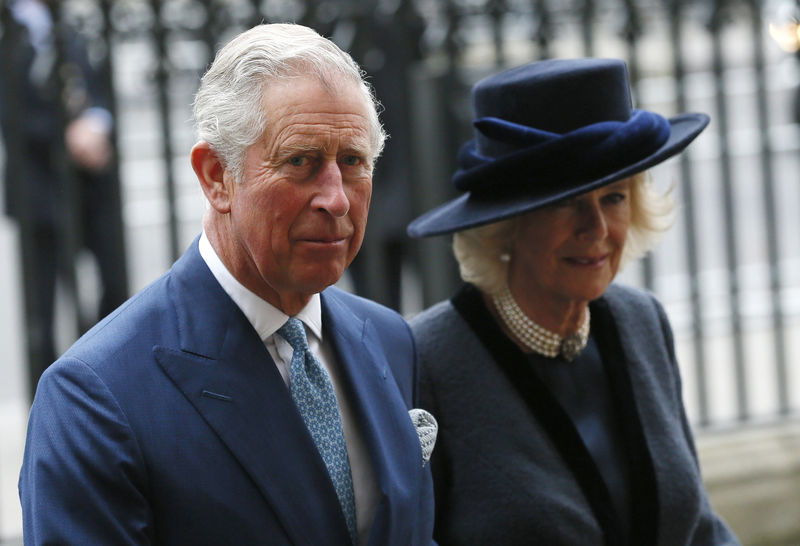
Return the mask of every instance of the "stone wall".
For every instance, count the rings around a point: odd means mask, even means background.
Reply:
[[[696,438],[701,466],[712,505],[736,532],[744,546],[800,546],[800,420],[789,420],[782,423],[732,429],[728,431],[698,432]]]

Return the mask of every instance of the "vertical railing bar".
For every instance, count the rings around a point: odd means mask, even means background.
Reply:
[[[62,258],[59,268],[64,289],[72,303],[77,336],[88,328],[88,320],[84,315],[80,304],[81,300],[77,280],[76,264],[79,247],[78,221],[79,199],[78,182],[66,149],[65,130],[69,122],[69,116],[65,102],[66,84],[64,72],[61,68],[66,64],[66,49],[63,10],[61,2],[55,2],[49,5],[52,17],[56,56],[55,64],[58,95],[58,134],[57,157],[53,160],[56,164],[56,175],[63,187],[62,217],[60,223],[59,244],[59,254]]]
[[[581,34],[584,52],[585,56],[590,57],[594,56],[595,47],[594,32],[594,23],[596,7],[595,4],[595,0],[582,0],[580,12],[581,14]]]
[[[546,59],[550,57],[550,42],[552,38],[552,20],[546,0],[534,0],[532,3],[532,15],[536,15],[536,21],[532,33],[532,39],[536,42],[538,49],[538,55],[539,59]]]
[[[638,48],[638,40],[642,33],[641,19],[635,0],[623,0],[623,6],[625,10],[625,17],[622,32],[625,40],[627,53],[629,76],[631,83],[633,103],[637,107],[641,107],[640,84],[641,75]],[[649,290],[653,290],[655,282],[654,266],[652,253],[648,252],[641,260],[643,285]]]
[[[253,17],[251,22],[251,26],[255,26],[264,22],[264,18],[261,12],[262,4],[261,0],[251,0],[251,3],[253,11]]]
[[[117,97],[113,78],[114,70],[114,48],[111,15],[111,0],[100,0],[100,6],[103,24],[103,40],[105,44],[106,52],[102,73],[104,78],[104,89],[107,95],[108,108],[113,120],[111,135],[112,148],[113,152],[111,170],[114,183],[114,191],[109,192],[112,202],[107,205],[114,208],[118,213],[116,217],[120,220],[113,225],[107,228],[116,230],[115,237],[120,245],[115,254],[115,259],[119,265],[118,274],[124,277],[117,280],[125,289],[125,293],[128,294],[127,256],[125,248],[125,241],[122,210],[122,201],[120,180],[119,149],[119,117]]]
[[[623,6],[625,10],[625,18],[622,31],[626,46],[628,70],[631,83],[634,105],[638,107],[641,100],[639,85],[641,77],[640,65],[638,51],[638,41],[642,33],[642,29],[641,18],[634,0],[623,0]]]
[[[316,13],[316,7],[317,2],[314,0],[304,0],[303,2],[304,10],[302,14],[297,23],[314,28],[319,31],[321,30],[315,27]]]
[[[206,16],[205,20],[203,24],[201,33],[203,42],[205,44],[207,53],[205,66],[206,70],[210,65],[216,53],[216,42],[217,38],[214,31],[214,0],[201,0],[201,4],[205,10]]]
[[[491,22],[494,49],[495,67],[502,67],[506,65],[506,59],[503,26],[503,18],[507,8],[505,0],[490,0],[487,5],[487,9]]]
[[[111,136],[113,148],[115,152],[113,159],[114,163],[113,168],[118,171],[118,156],[116,153],[118,149],[119,139],[118,127],[116,122],[118,118],[118,110],[116,93],[114,92],[113,75],[113,57],[114,47],[112,42],[113,38],[110,9],[112,0],[100,0],[99,4],[103,23],[102,38],[106,49],[104,64],[101,73],[104,79],[103,85],[107,93],[107,107],[115,122],[112,128]]]
[[[690,294],[696,390],[698,409],[698,422],[700,426],[707,426],[710,422],[706,368],[705,333],[700,293],[698,248],[696,242],[697,227],[695,220],[695,209],[692,174],[688,155],[684,153],[679,158],[681,186],[684,201],[682,208],[685,227],[685,244]],[[681,17],[683,0],[667,0],[669,14],[670,38],[672,53],[677,110],[681,112],[688,111],[685,87],[685,79],[686,73],[682,50],[683,34]]]
[[[8,190],[6,194],[13,203],[14,213],[19,229],[19,249],[21,261],[21,276],[23,293],[25,346],[27,361],[26,375],[28,402],[32,401],[36,389],[40,364],[45,358],[40,338],[43,334],[36,320],[36,299],[44,296],[37,292],[32,281],[34,264],[33,249],[33,223],[32,212],[26,204],[30,199],[31,185],[22,183],[26,180],[24,154],[28,153],[20,139],[9,138],[9,134],[4,133],[7,168],[4,173],[12,177],[4,180]],[[18,25],[11,25],[11,13],[9,4],[0,2],[0,23],[3,27],[0,46],[5,46],[23,38],[17,34],[21,30]],[[7,76],[0,79],[4,99],[10,104],[19,104],[21,90],[18,86],[17,78]],[[22,134],[22,121],[19,109],[10,109],[4,112],[8,124],[4,127],[9,133]],[[8,67],[12,64],[13,47],[1,47],[0,54],[3,58],[0,64],[4,67]]]
[[[456,153],[460,146],[462,136],[460,128],[461,122],[456,107],[461,104],[463,87],[460,68],[463,46],[459,33],[463,15],[461,6],[453,0],[444,0],[444,14],[447,19],[447,32],[444,44],[446,59],[445,75],[442,81],[441,92],[437,96],[443,99],[439,107],[443,113],[442,118],[451,130],[446,131],[442,141],[446,148],[444,152],[449,161],[456,157]],[[449,243],[439,238],[425,243],[423,247],[425,252],[426,270],[429,275],[448,276],[451,272],[456,276]],[[424,304],[429,305],[438,300],[449,296],[452,286],[446,287],[449,283],[434,279],[428,279],[423,289]]]
[[[720,172],[723,189],[723,206],[725,230],[725,242],[727,271],[729,286],[730,322],[734,354],[735,378],[737,397],[737,413],[740,420],[746,419],[748,415],[748,395],[745,377],[746,373],[744,358],[743,334],[741,313],[740,282],[738,271],[737,228],[734,219],[734,196],[732,162],[730,151],[727,98],[724,84],[725,72],[722,37],[723,16],[726,0],[715,0],[713,6],[709,24],[712,46],[712,70],[714,77],[714,88],[720,159]]]
[[[459,8],[453,0],[445,0],[445,10],[448,21],[448,27],[447,36],[445,42],[445,50],[447,61],[447,76],[445,82],[445,94],[447,102],[450,106],[446,111],[452,115],[452,106],[459,91],[459,61],[461,57],[461,52],[462,46],[459,41],[458,34],[458,30],[461,20],[461,14]],[[460,145],[460,140],[457,131],[448,131],[448,142],[450,150],[457,150]]]
[[[166,32],[161,19],[161,0],[149,0],[153,14],[153,31],[157,55],[156,64],[156,78],[158,102],[161,126],[161,134],[162,154],[164,162],[165,187],[166,191],[168,211],[168,238],[171,261],[178,258],[180,252],[178,240],[178,222],[176,206],[176,192],[174,171],[172,161],[173,156],[172,137],[172,125],[170,115],[170,103],[168,89],[169,78],[168,71],[168,55],[166,43]]]
[[[787,414],[789,410],[788,380],[783,307],[781,297],[781,292],[783,285],[779,259],[779,236],[774,178],[772,163],[773,154],[769,132],[769,107],[766,88],[765,60],[763,46],[762,20],[759,0],[750,0],[754,66],[756,73],[756,91],[760,152],[765,219],[767,234],[767,245],[770,280],[769,284],[771,301],[771,322],[776,362],[776,376],[779,408],[780,414]]]

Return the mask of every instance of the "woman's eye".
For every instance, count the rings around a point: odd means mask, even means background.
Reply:
[[[613,204],[617,204],[625,200],[627,196],[625,193],[618,192],[614,192],[605,196],[604,198],[608,203]]]

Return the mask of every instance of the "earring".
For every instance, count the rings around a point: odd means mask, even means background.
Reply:
[[[511,259],[510,253],[506,252],[504,252],[499,255],[499,260],[502,262],[506,263],[510,262],[510,257]]]

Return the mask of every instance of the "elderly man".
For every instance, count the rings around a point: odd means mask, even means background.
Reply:
[[[433,489],[420,440],[408,412],[415,394],[415,353],[408,327],[396,313],[332,287],[357,253],[363,238],[371,191],[371,172],[385,140],[372,95],[351,57],[311,30],[297,25],[261,25],[236,37],[221,50],[202,81],[194,105],[200,140],[191,150],[191,163],[209,203],[202,234],[166,275],[135,296],[76,343],[43,375],[33,405],[20,483],[26,544],[212,544],[405,545],[431,543]]]

